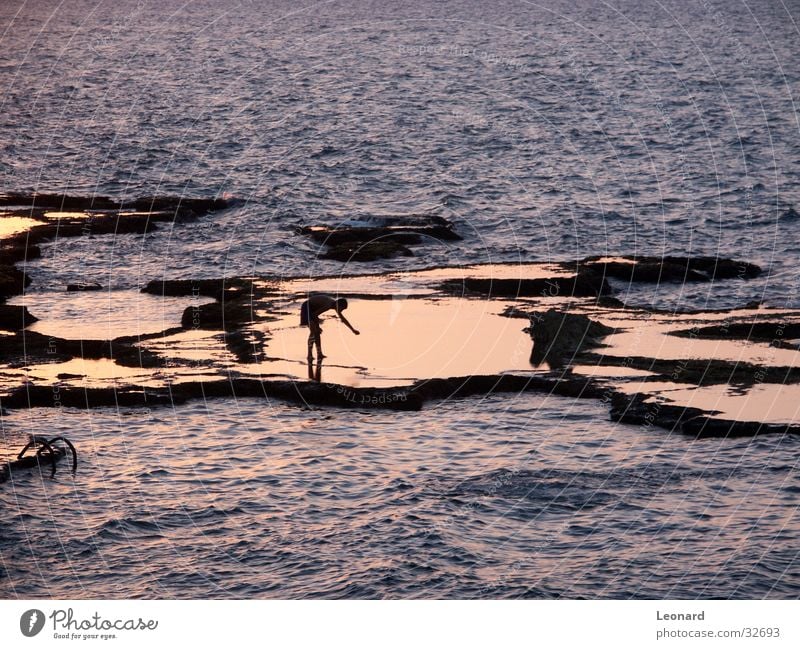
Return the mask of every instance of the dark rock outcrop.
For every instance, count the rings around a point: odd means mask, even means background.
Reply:
[[[546,361],[551,367],[559,367],[573,358],[583,350],[600,344],[600,340],[615,330],[591,319],[584,315],[557,311],[552,309],[543,313],[530,314],[531,325],[529,331],[534,343],[530,361],[535,367]]]
[[[10,367],[18,367],[31,364],[63,362],[74,358],[97,359],[112,359],[119,365],[129,367],[161,367],[165,364],[161,356],[135,345],[136,339],[131,337],[112,340],[71,340],[48,336],[32,331],[15,331],[13,335],[4,336],[0,345],[0,361]]]
[[[15,331],[22,329],[39,320],[29,313],[28,309],[24,306],[4,305],[0,305],[0,329]]]
[[[568,377],[548,375],[523,375],[502,374],[498,375],[474,375],[466,377],[456,377],[418,381],[410,390],[425,400],[461,398],[477,395],[508,392],[519,393],[531,391],[575,398],[602,398],[603,390],[593,379],[586,377]]]
[[[29,285],[31,280],[24,272],[10,265],[0,264],[0,301],[3,301],[12,296],[22,293],[25,287]]]
[[[757,321],[753,322],[724,323],[675,332],[673,335],[683,337],[709,339],[736,340],[747,340],[757,342],[766,342],[778,346],[786,345],[785,341],[800,338],[800,323],[773,321]],[[795,345],[788,345],[794,349]]]
[[[352,224],[304,226],[297,228],[297,232],[310,237],[317,242],[332,246],[343,243],[363,242],[379,240],[387,240],[410,244],[421,243],[424,237],[447,241],[461,240],[461,236],[455,231],[451,222],[444,218],[434,215],[388,215],[384,216],[373,216],[356,225]]]
[[[404,411],[415,411],[422,407],[421,397],[405,389],[356,388],[324,383],[285,380],[265,381],[247,378],[234,377],[228,380],[180,383],[164,389],[149,389],[133,386],[118,388],[94,388],[61,386],[55,399],[52,386],[28,385],[15,390],[2,399],[2,406],[9,408],[58,407],[64,406],[85,409],[99,407],[125,407],[171,405],[183,403],[191,399],[230,397],[242,398],[247,397],[276,398],[306,406],[328,406],[345,408],[384,409]]]
[[[762,434],[800,434],[800,426],[792,424],[768,424],[757,422],[735,421],[717,418],[712,416],[719,413],[704,411],[697,408],[680,406],[659,401],[646,394],[632,394],[614,393],[610,400],[610,416],[613,421],[647,427],[655,426],[671,431],[678,432],[698,438],[719,437],[749,437]]]
[[[590,352],[583,352],[580,357],[581,362],[603,366],[615,366],[646,371],[653,374],[652,380],[691,384],[701,386],[728,384],[745,387],[760,383],[777,384],[800,383],[800,367],[760,365],[742,361],[732,361],[713,359],[663,359],[635,356],[616,356],[595,354]]]
[[[441,217],[434,215],[388,215],[375,216],[338,225],[325,225],[303,226],[296,228],[296,232],[309,237],[316,242],[327,246],[328,250],[320,256],[324,258],[342,261],[371,261],[399,256],[410,256],[414,254],[405,246],[421,244],[427,239],[446,241],[460,240],[461,236],[454,230],[452,223]]]
[[[0,206],[10,206],[32,210],[42,209],[57,211],[100,211],[133,210],[147,212],[174,212],[189,211],[199,215],[209,212],[221,210],[231,206],[231,201],[220,198],[193,198],[177,196],[149,196],[120,201],[102,196],[73,196],[60,194],[11,192],[0,195]]]
[[[185,329],[198,329],[227,330],[236,329],[247,323],[251,322],[255,319],[252,300],[246,299],[229,299],[201,305],[187,307],[182,315],[181,324]]]
[[[604,276],[628,282],[654,283],[667,282],[702,282],[714,280],[735,278],[748,279],[756,277],[762,272],[760,267],[751,263],[724,258],[705,256],[692,257],[667,256],[663,257],[625,257],[612,261],[600,261],[602,257],[588,257],[580,263],[582,267],[592,269]]]
[[[441,284],[441,289],[450,293],[465,295],[471,293],[500,298],[529,297],[595,297],[607,294],[611,289],[603,277],[591,270],[583,270],[570,277],[562,277],[527,279],[504,279],[470,278],[447,280]]]
[[[610,398],[610,417],[612,421],[648,427],[655,426],[669,430],[682,430],[683,423],[698,416],[706,416],[711,413],[695,408],[678,406],[664,403],[653,399],[651,395],[643,394],[629,394],[614,392]]]

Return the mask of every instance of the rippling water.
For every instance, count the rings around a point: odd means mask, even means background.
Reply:
[[[703,441],[607,423],[604,405],[527,395],[446,402],[412,414],[314,411],[251,400],[198,403],[167,409],[55,413],[52,409],[16,412],[4,419],[5,442],[22,441],[19,431],[44,432],[63,429],[67,418],[83,456],[75,482],[63,468],[54,480],[24,473],[0,492],[3,586],[9,597],[428,597],[794,597],[800,584],[796,539],[798,490],[796,464],[800,443],[797,437]]]
[[[771,271],[758,281],[693,287],[620,288],[624,299],[718,306],[765,297],[774,304],[797,303],[797,224],[783,214],[800,206],[800,143],[796,105],[800,43],[795,5],[772,2],[477,2],[236,2],[69,1],[58,5],[36,0],[0,3],[0,180],[3,189],[118,195],[231,193],[245,204],[210,218],[148,234],[58,240],[29,269],[39,293],[78,278],[118,289],[134,289],[150,279],[254,273],[319,274],[368,270],[315,259],[316,245],[292,233],[297,223],[334,222],[357,213],[431,211],[453,220],[464,241],[427,244],[412,258],[370,265],[368,269],[493,261],[574,259],[589,254],[723,254],[756,261]],[[15,412],[2,418],[4,448],[14,448],[26,432],[59,431],[78,441],[84,460],[74,485],[64,472],[53,482],[32,474],[0,489],[0,592],[12,596],[221,596],[610,597],[797,596],[797,439],[690,441],[654,430],[611,425],[603,405],[527,396],[442,403],[417,414],[312,412],[277,403],[216,401],[151,411]]]
[[[796,105],[800,45],[796,11],[772,2],[596,2],[493,3],[490,11],[480,2],[332,2],[302,6],[292,2],[65,2],[55,12],[49,2],[3,2],[0,128],[3,187],[128,196],[156,192],[198,195],[225,191],[248,201],[247,206],[199,229],[180,227],[141,254],[141,245],[123,242],[99,259],[85,259],[88,268],[117,284],[128,281],[127,269],[175,274],[198,268],[273,271],[302,264],[324,271],[324,264],[308,259],[315,246],[290,234],[293,224],[337,220],[357,212],[435,210],[454,219],[466,237],[463,243],[429,246],[424,255],[430,262],[573,258],[604,252],[735,254],[776,268],[766,291],[781,297],[794,277],[796,223],[780,219],[790,206],[800,206],[800,143]],[[62,242],[69,259],[79,242]]]

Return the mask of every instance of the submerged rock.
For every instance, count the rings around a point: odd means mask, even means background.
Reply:
[[[163,359],[155,353],[136,345],[137,338],[121,338],[113,340],[72,340],[44,335],[34,331],[24,331],[18,330],[12,335],[3,336],[0,348],[0,361],[10,367],[18,367],[31,364],[64,362],[76,358],[91,360],[102,359],[112,359],[119,365],[129,367],[161,367],[164,363]]]

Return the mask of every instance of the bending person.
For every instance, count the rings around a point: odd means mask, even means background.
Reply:
[[[311,296],[301,306],[301,326],[308,326],[310,331],[308,342],[308,359],[312,359],[312,349],[316,345],[318,361],[324,357],[321,346],[321,335],[322,331],[319,316],[326,311],[333,309],[344,324],[356,335],[361,334],[348,321],[342,313],[348,306],[347,300],[343,298],[334,298],[328,295],[320,294]]]

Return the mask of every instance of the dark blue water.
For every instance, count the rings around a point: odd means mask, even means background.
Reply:
[[[694,306],[723,306],[765,297],[774,305],[797,301],[798,224],[782,214],[800,206],[800,144],[797,108],[800,50],[797,5],[777,2],[406,2],[68,2],[0,3],[0,183],[1,189],[129,196],[145,194],[232,195],[244,204],[214,217],[149,234],[58,240],[28,269],[39,291],[79,278],[115,288],[136,287],[151,279],[258,273],[314,274],[489,261],[574,259],[590,254],[722,254],[759,262],[770,271],[758,281],[702,286],[620,287],[624,299]],[[160,411],[18,412],[2,418],[5,447],[12,448],[28,431],[66,431],[87,451],[76,483],[29,476],[0,490],[0,593],[7,596],[350,597],[793,597],[800,586],[797,549],[797,441],[793,439],[693,442],[658,431],[607,424],[604,406],[527,397],[446,403],[409,416],[307,411],[278,404],[213,402]],[[464,241],[428,244],[413,257],[357,268],[315,259],[316,245],[292,233],[294,225],[386,212],[431,212],[453,219]]]

